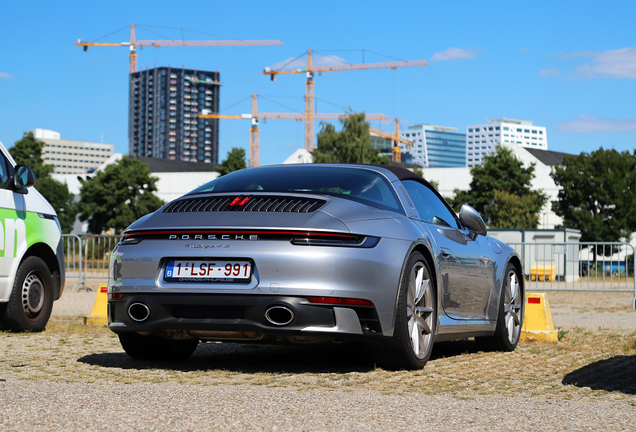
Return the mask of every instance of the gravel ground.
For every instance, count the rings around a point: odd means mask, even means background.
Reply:
[[[261,385],[197,385],[180,383],[171,377],[168,371],[158,368],[158,383],[70,382],[41,380],[20,380],[12,376],[0,377],[0,430],[168,430],[360,430],[432,428],[440,430],[522,430],[529,429],[552,430],[634,430],[636,422],[636,399],[610,392],[596,392],[593,396],[580,398],[575,395],[543,397],[531,396],[527,390],[520,391],[518,396],[484,396],[461,393],[434,395],[413,392],[397,394],[366,389],[337,390],[307,389]],[[631,294],[578,295],[559,293],[549,294],[555,327],[602,327],[636,330],[636,312],[631,310]],[[58,316],[86,316],[91,314],[98,284],[94,284],[94,292],[67,292],[54,304],[53,315]]]
[[[430,396],[414,394],[398,395],[384,395],[374,391],[328,392],[317,390],[299,391],[282,388],[267,388],[252,386],[216,386],[212,387],[172,384],[112,385],[52,384],[8,380],[0,383],[2,402],[0,426],[4,431],[39,430],[102,430],[106,431],[135,430],[375,430],[387,429],[396,430],[480,430],[487,431],[510,430],[634,430],[636,407],[605,401],[554,400],[539,398],[489,396],[485,397]]]

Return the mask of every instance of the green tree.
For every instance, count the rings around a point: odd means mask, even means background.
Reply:
[[[566,156],[563,165],[555,167],[552,176],[556,184],[561,187],[557,201],[552,201],[552,208],[555,213],[563,218],[564,227],[581,230],[581,241],[594,242],[609,242],[627,239],[636,229],[636,213],[632,210],[636,200],[636,151],[633,155],[626,151],[620,153],[615,150],[606,150],[602,148],[591,153],[582,153],[577,156]]]
[[[15,142],[14,146],[9,149],[9,152],[17,164],[27,165],[31,168],[37,180],[49,177],[54,170],[54,166],[45,164],[42,155],[44,145],[44,142],[37,140],[34,136],[32,132],[25,132],[20,140]]]
[[[70,193],[67,185],[49,177],[42,179],[38,180],[36,185],[39,192],[49,201],[56,211],[63,233],[70,233],[73,228],[78,211],[74,194]]]
[[[458,212],[463,203],[468,203],[480,212],[486,223],[493,228],[499,228],[509,224],[508,219],[514,219],[516,223],[524,223],[524,226],[515,226],[515,228],[536,228],[539,221],[539,214],[548,197],[540,190],[531,190],[531,182],[534,177],[535,164],[526,167],[516,158],[510,149],[499,145],[494,153],[485,156],[481,165],[474,166],[470,171],[472,176],[469,191],[462,191],[456,188],[454,197],[448,201]],[[516,208],[524,208],[532,213],[523,218],[519,218],[515,215],[506,212],[505,207],[509,209]],[[495,191],[504,191],[507,195],[499,194],[499,203],[496,199]],[[498,208],[498,204],[502,204],[503,208]]]
[[[77,214],[77,209],[73,194],[70,193],[67,185],[52,178],[51,173],[55,170],[52,165],[45,164],[42,155],[42,150],[45,144],[35,138],[32,132],[28,132],[23,135],[22,139],[16,142],[13,147],[9,148],[9,152],[17,164],[26,165],[31,168],[36,178],[36,188],[43,195],[56,211],[63,232],[68,233],[71,231]]]
[[[116,163],[107,165],[103,171],[99,171],[94,177],[88,179],[82,183],[78,206],[81,221],[88,221],[88,230],[95,235],[112,228],[117,232],[121,232],[137,219],[160,208],[165,203],[152,193],[158,190],[155,184],[159,178],[152,177],[148,166],[137,160],[125,156]]]
[[[349,118],[341,119],[342,129],[339,133],[334,126],[329,123],[321,122],[321,129],[317,136],[318,145],[312,154],[314,163],[346,163],[379,164],[390,165],[390,158],[387,156],[380,156],[377,151],[371,147],[368,122],[366,122],[364,113],[350,115]]]
[[[227,154],[227,158],[219,165],[218,165],[216,169],[220,174],[222,176],[234,171],[244,169],[247,167],[245,159],[246,157],[246,151],[242,148],[233,147]]]
[[[533,193],[522,196],[515,195],[505,191],[494,190],[494,204],[490,209],[492,219],[491,226],[494,228],[536,228],[539,223],[540,212],[546,201],[545,197],[541,194]]]

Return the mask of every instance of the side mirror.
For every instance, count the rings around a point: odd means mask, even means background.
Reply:
[[[18,191],[32,186],[35,184],[36,180],[31,168],[25,165],[17,165],[15,168],[15,172],[13,180],[15,190]]]
[[[480,215],[474,208],[467,204],[464,204],[461,208],[459,214],[459,219],[463,226],[472,232],[478,235],[487,236],[487,231],[485,223]]]

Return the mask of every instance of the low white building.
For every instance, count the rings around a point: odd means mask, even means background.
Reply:
[[[152,176],[159,178],[156,184],[158,190],[154,194],[164,201],[168,202],[180,197],[198,187],[218,177],[219,173],[215,171],[211,164],[199,164],[190,162],[176,161],[165,159],[138,157],[133,157],[149,166]],[[83,179],[88,178],[105,169],[105,167],[120,160],[123,157],[121,153],[114,154],[93,173],[79,175],[73,174],[53,174],[52,177],[57,180],[64,183],[69,187],[69,192],[79,196],[81,185],[79,178]]]
[[[558,199],[559,188],[550,175],[553,166],[561,164],[566,154],[562,153],[523,147],[517,144],[506,143],[502,145],[511,149],[513,153],[526,167],[533,163],[535,164],[534,178],[531,184],[532,189],[541,189],[548,197],[548,201],[542,210],[538,229],[554,229],[556,225],[562,225],[562,218],[553,213],[551,202]],[[469,166],[460,168],[423,168],[423,177],[429,181],[437,182],[439,186],[438,190],[444,197],[454,197],[454,189],[469,190],[472,179]]]
[[[95,170],[113,155],[113,144],[81,141],[62,140],[60,133],[55,131],[37,128],[32,130],[34,137],[45,144],[42,150],[42,154],[45,164],[51,165],[55,167],[54,174],[70,174],[74,175],[87,173]]]
[[[532,121],[503,118],[488,120],[486,124],[470,125],[466,126],[466,165],[470,167],[481,164],[485,155],[494,152],[496,147],[499,143],[504,144],[515,144],[522,147],[543,150],[548,150],[547,134],[545,127],[535,126]]]

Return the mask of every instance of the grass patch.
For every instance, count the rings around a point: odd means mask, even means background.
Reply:
[[[602,396],[636,402],[636,378],[632,372],[636,367],[636,332],[618,332],[608,329],[592,330],[573,327],[559,343],[522,341],[515,352],[480,352],[474,341],[461,341],[436,344],[432,358],[424,369],[417,371],[388,371],[376,367],[360,346],[346,345],[300,346],[221,343],[202,343],[190,359],[181,363],[159,363],[135,361],[124,353],[116,336],[104,327],[84,326],[80,318],[54,318],[43,333],[24,334],[0,333],[0,378],[8,378],[70,382],[117,383],[179,383],[197,385],[251,385],[292,388],[301,391],[317,389],[346,391],[363,389],[378,391],[386,394],[417,393],[434,395],[447,394],[468,399],[476,395],[537,396],[561,399]]]

